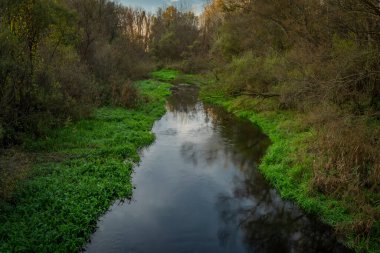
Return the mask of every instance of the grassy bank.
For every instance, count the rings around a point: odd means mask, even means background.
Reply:
[[[131,197],[132,192],[131,175],[133,163],[139,161],[138,150],[152,142],[155,138],[150,131],[154,121],[164,114],[165,97],[169,94],[169,84],[157,81],[148,80],[135,83],[145,99],[135,109],[113,108],[103,108],[96,110],[91,118],[70,124],[63,128],[53,130],[47,138],[27,141],[25,145],[26,152],[33,153],[39,161],[30,170],[26,179],[19,181],[16,189],[7,200],[0,203],[1,212],[0,217],[0,252],[76,252],[84,245],[96,228],[97,219],[107,210],[114,200],[127,198]]]
[[[263,132],[269,136],[273,143],[269,148],[260,165],[259,169],[268,180],[278,190],[282,197],[293,200],[308,213],[315,214],[320,217],[322,221],[333,226],[336,230],[344,239],[345,244],[359,252],[380,252],[379,230],[380,224],[378,220],[373,229],[368,237],[360,237],[353,229],[352,224],[358,223],[362,217],[362,213],[350,212],[348,207],[351,203],[327,197],[312,188],[313,171],[312,169],[314,160],[319,158],[313,156],[311,151],[312,143],[317,137],[315,132],[301,123],[304,116],[290,111],[274,110],[257,110],[261,107],[264,107],[272,102],[245,96],[235,97],[227,97],[223,94],[218,94],[218,90],[203,84],[201,95],[203,100],[208,103],[218,104],[224,107],[229,111],[241,117],[247,118],[262,128]]]

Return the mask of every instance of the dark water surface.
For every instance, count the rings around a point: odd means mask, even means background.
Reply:
[[[86,248],[86,252],[149,252],[181,253],[244,252],[349,252],[345,248],[337,243],[335,238],[328,228],[303,213],[290,202],[282,200],[275,190],[266,182],[256,168],[261,158],[270,144],[270,140],[255,126],[246,120],[239,119],[220,108],[206,105],[199,101],[196,87],[176,86],[167,104],[167,113],[154,126],[153,130],[157,138],[154,144],[142,151],[142,159],[133,176],[133,182],[136,187],[132,200],[128,203],[115,203],[110,210],[98,223],[99,228]]]

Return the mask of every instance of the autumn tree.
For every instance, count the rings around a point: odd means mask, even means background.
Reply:
[[[196,41],[199,35],[198,27],[198,19],[193,12],[180,12],[173,6],[168,6],[165,10],[159,9],[154,18],[152,24],[150,42],[151,40],[150,49],[152,54],[159,59],[174,60],[183,59],[184,55]]]

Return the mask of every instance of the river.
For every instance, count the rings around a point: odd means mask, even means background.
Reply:
[[[156,136],[156,142],[141,151],[141,162],[135,166],[133,178],[135,188],[132,200],[116,202],[98,223],[98,228],[84,251],[89,252],[123,252],[188,253],[259,252],[350,252],[338,242],[330,228],[320,223],[316,219],[305,214],[291,202],[282,200],[277,192],[265,180],[257,169],[259,163],[271,141],[257,127],[244,119],[240,119],[220,108],[203,104],[198,98],[198,89],[191,86],[181,85],[173,87],[173,94],[168,100],[166,114],[156,122],[152,130]]]

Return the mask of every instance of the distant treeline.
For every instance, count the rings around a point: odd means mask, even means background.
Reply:
[[[0,145],[5,146],[21,143],[26,136],[42,136],[52,128],[89,115],[93,108],[102,105],[115,105],[132,106],[140,101],[137,93],[130,81],[146,75],[155,67],[157,59],[176,58],[182,54],[198,34],[197,16],[190,12],[181,12],[172,6],[165,10],[159,9],[155,16],[142,10],[123,6],[108,0],[57,0],[2,0],[0,6]]]

